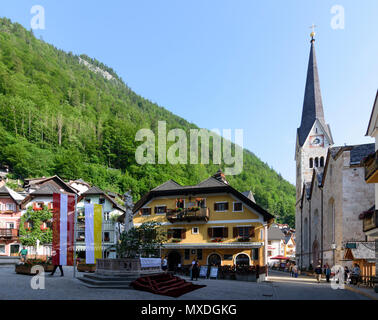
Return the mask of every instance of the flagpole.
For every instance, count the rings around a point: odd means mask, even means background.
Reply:
[[[75,194],[75,206],[74,223],[74,264],[73,277],[76,278],[76,244],[77,232],[76,228],[77,222],[77,194]]]

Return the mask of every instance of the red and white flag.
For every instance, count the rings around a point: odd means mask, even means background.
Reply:
[[[73,266],[74,248],[74,229],[75,207],[75,195],[53,193],[53,231],[52,254],[52,263],[55,265],[64,265]]]

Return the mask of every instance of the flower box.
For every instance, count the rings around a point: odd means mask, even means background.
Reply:
[[[37,273],[31,271],[32,267],[36,265],[40,265],[43,266],[45,272],[52,272],[54,266],[50,264],[22,264],[18,265],[15,265],[15,272],[19,274],[31,275],[35,275]]]
[[[182,241],[182,239],[174,238],[172,240],[173,243],[178,243]]]
[[[84,264],[80,263],[82,264],[78,264],[77,267],[78,272],[88,272],[92,273],[96,271],[96,265],[94,264]]]
[[[214,238],[210,240],[212,241],[210,242],[223,242],[223,238]]]

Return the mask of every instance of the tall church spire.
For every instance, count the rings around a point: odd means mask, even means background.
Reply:
[[[321,124],[329,137],[331,144],[333,143],[329,126],[325,123],[322,99],[321,94],[319,77],[314,44],[315,42],[314,36],[315,36],[314,30],[311,34],[311,46],[309,59],[305,92],[303,107],[301,124],[298,130],[298,141],[300,146],[302,146],[306,140],[316,120],[318,120]]]

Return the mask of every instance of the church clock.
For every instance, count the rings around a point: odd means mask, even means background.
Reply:
[[[311,136],[310,139],[310,146],[313,147],[324,147],[324,136],[322,135],[314,135],[316,136]]]

